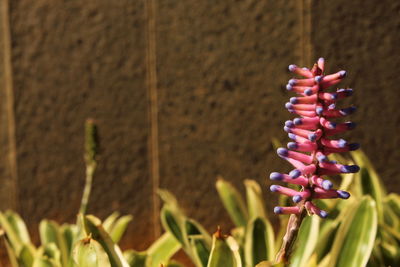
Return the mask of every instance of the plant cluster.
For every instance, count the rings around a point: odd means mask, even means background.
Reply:
[[[180,250],[184,251],[196,267],[257,267],[280,266],[305,267],[361,267],[396,266],[400,260],[400,196],[396,194],[387,194],[379,176],[366,156],[360,151],[350,152],[351,159],[330,153],[351,151],[359,146],[344,141],[328,139],[329,133],[336,134],[353,127],[351,123],[334,124],[326,118],[346,115],[350,109],[338,110],[334,105],[336,100],[349,95],[349,89],[339,90],[334,94],[321,91],[344,77],[343,71],[322,77],[323,65],[321,59],[312,70],[302,69],[292,65],[289,69],[307,78],[289,82],[288,89],[298,92],[301,96],[292,99],[286,108],[302,117],[286,123],[285,129],[296,142],[288,144],[289,149],[301,152],[278,149],[278,154],[294,165],[296,169],[288,174],[273,173],[269,178],[290,183],[289,187],[273,186],[272,191],[280,192],[280,207],[274,209],[275,213],[293,214],[289,217],[279,215],[280,229],[275,233],[265,206],[269,199],[264,199],[260,185],[255,180],[245,180],[245,197],[230,183],[220,178],[216,181],[216,188],[222,202],[234,225],[227,235],[220,228],[212,235],[198,222],[187,216],[174,196],[169,191],[160,189],[158,193],[163,202],[161,213],[161,223],[165,231],[146,251],[122,250],[118,244],[132,218],[129,214],[121,217],[116,211],[103,221],[87,212],[92,184],[97,165],[96,157],[98,149],[96,125],[91,119],[87,121],[85,129],[85,141],[86,181],[76,224],[62,224],[49,220],[42,220],[39,227],[41,245],[36,246],[32,243],[27,227],[19,215],[12,211],[0,212],[0,233],[6,247],[12,267],[182,267],[182,264],[171,259]],[[327,174],[338,174],[340,181],[334,177],[330,180],[320,177]],[[345,201],[326,198],[347,198],[351,193],[352,197]],[[320,216],[305,216],[308,212]],[[324,210],[330,210],[329,217]],[[293,201],[297,204],[291,207]]]

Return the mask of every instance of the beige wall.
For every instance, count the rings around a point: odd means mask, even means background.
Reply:
[[[96,118],[99,125],[102,150],[89,211],[103,217],[115,210],[135,215],[124,243],[139,249],[146,248],[160,226],[152,214],[159,211],[152,195],[157,184],[175,193],[188,213],[213,230],[218,224],[226,228],[231,226],[214,190],[215,177],[220,174],[240,187],[244,178],[252,178],[264,185],[268,172],[289,169],[288,165],[276,156],[270,142],[273,136],[282,141],[288,140],[282,130],[283,121],[291,117],[283,107],[290,94],[283,88],[290,76],[286,68],[290,63],[307,64],[321,56],[326,57],[329,71],[348,70],[349,76],[342,86],[355,88],[356,94],[351,100],[360,110],[351,118],[360,124],[349,139],[361,142],[363,148],[372,159],[390,191],[400,192],[398,178],[400,157],[398,151],[400,137],[395,130],[399,130],[399,83],[400,3],[386,0],[374,1],[250,0],[246,1],[152,0],[114,0],[69,1],[53,0],[15,0],[9,1],[9,9],[2,9],[0,68],[0,143],[2,150],[0,161],[0,208],[16,208],[34,229],[42,216],[64,221],[73,221],[78,208],[84,180],[83,149],[83,122],[88,117]],[[274,206],[275,198],[267,194],[269,207]],[[7,74],[6,69],[12,70],[12,76]]]

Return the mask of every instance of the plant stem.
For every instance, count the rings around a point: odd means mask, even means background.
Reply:
[[[96,162],[91,162],[93,163],[87,164],[86,169],[86,176],[85,185],[82,197],[81,204],[80,208],[79,213],[84,214],[82,215],[86,214],[87,208],[88,203],[91,191],[92,185],[93,177],[96,167]]]
[[[283,242],[281,248],[277,254],[275,262],[278,263],[283,262],[286,266],[289,261],[292,252],[293,246],[297,237],[298,232],[304,217],[308,214],[302,203],[301,209],[301,212],[298,214],[292,214],[289,219],[286,232],[283,238]]]

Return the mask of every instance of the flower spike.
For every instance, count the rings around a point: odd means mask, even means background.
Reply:
[[[291,78],[285,88],[299,95],[291,98],[285,105],[289,112],[300,116],[285,122],[284,130],[293,141],[288,143],[286,148],[278,148],[277,154],[296,168],[287,174],[275,172],[271,173],[270,180],[301,185],[300,191],[277,185],[270,186],[271,191],[291,197],[295,205],[290,207],[274,207],[275,214],[298,214],[304,209],[310,214],[315,214],[323,218],[327,217],[328,213],[320,209],[313,203],[313,199],[321,199],[337,198],[346,199],[351,196],[348,192],[332,189],[333,185],[331,181],[324,178],[325,175],[334,175],[342,173],[353,173],[358,172],[360,168],[356,165],[343,165],[329,159],[330,153],[341,153],[355,150],[359,148],[359,143],[349,143],[343,139],[333,139],[333,135],[343,133],[354,128],[356,123],[350,122],[337,123],[330,120],[336,118],[340,118],[352,114],[357,109],[353,106],[341,109],[336,109],[336,102],[353,94],[353,89],[337,89],[332,92],[326,92],[328,88],[341,82],[347,75],[347,71],[341,70],[333,74],[324,75],[325,60],[320,57],[312,69],[301,68],[293,64],[289,66],[289,71],[303,78]]]

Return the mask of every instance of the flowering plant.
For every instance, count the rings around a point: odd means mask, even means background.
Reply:
[[[349,193],[345,191],[332,189],[333,185],[331,181],[324,178],[324,176],[358,172],[360,168],[356,165],[344,165],[328,158],[329,154],[352,151],[358,149],[360,144],[354,143],[349,143],[343,139],[332,139],[331,137],[354,128],[355,124],[351,122],[335,123],[331,119],[341,118],[354,112],[356,107],[337,109],[337,101],[352,95],[352,89],[338,89],[334,92],[328,92],[329,88],[339,83],[346,75],[346,71],[342,70],[336,73],[327,75],[324,74],[325,60],[321,57],[311,69],[301,68],[295,65],[290,65],[288,70],[304,78],[298,79],[290,79],[287,85],[287,90],[297,93],[299,97],[292,97],[285,106],[291,113],[301,116],[285,122],[284,130],[288,133],[290,139],[294,141],[287,144],[287,148],[278,148],[277,154],[296,168],[287,174],[272,172],[269,179],[302,186],[300,191],[277,185],[272,185],[269,190],[291,197],[295,205],[287,207],[275,207],[274,212],[278,214],[295,214],[289,222],[288,231],[279,258],[287,260],[297,232],[303,218],[307,214],[315,214],[323,218],[327,217],[328,213],[315,205],[313,199],[339,198],[346,199],[350,197]]]

